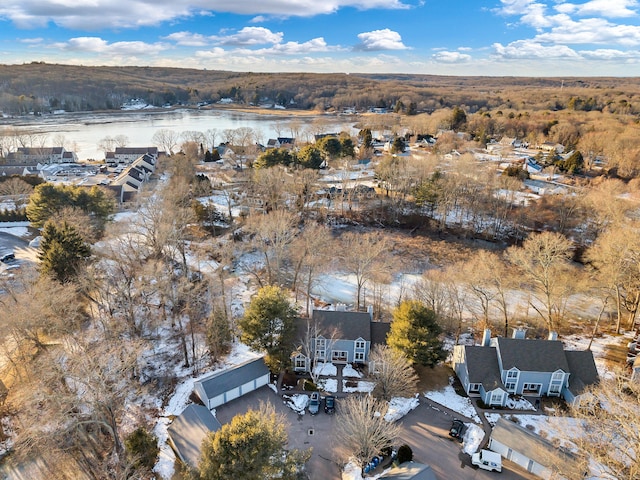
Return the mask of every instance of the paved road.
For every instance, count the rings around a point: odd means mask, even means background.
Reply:
[[[222,424],[229,422],[235,414],[244,412],[250,408],[258,408],[261,402],[268,402],[275,406],[276,411],[284,414],[289,424],[289,442],[291,447],[303,449],[313,447],[313,453],[308,465],[308,470],[311,480],[332,480],[341,478],[339,448],[332,435],[334,423],[339,416],[326,414],[321,410],[317,416],[295,414],[269,387],[263,387],[258,390],[233,401],[216,409],[216,416]],[[412,448],[415,461],[431,465],[438,480],[495,479],[496,473],[477,469],[471,466],[469,455],[463,453],[461,445],[448,436],[448,430],[451,424],[452,416],[443,409],[436,410],[421,398],[421,404],[401,420],[402,432],[398,444],[406,443]],[[536,479],[536,477],[505,460],[503,464],[503,471],[500,476],[501,480]]]

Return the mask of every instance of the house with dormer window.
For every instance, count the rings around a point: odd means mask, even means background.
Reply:
[[[386,336],[389,330],[389,323],[374,321],[372,308],[367,312],[347,311],[344,307],[338,306],[336,310],[314,310],[310,319],[301,318],[297,320],[297,326],[296,349],[292,355],[293,371],[304,372],[311,370],[313,364],[319,362],[328,362],[336,364],[364,364],[368,362],[370,351],[373,345],[386,342]]]
[[[453,358],[453,367],[467,394],[472,397],[479,397],[488,405],[505,406],[510,395],[561,397],[572,403],[583,391],[585,387],[598,381],[598,376],[593,356],[590,351],[574,351],[566,350],[553,331],[547,339],[525,339],[525,329],[515,329],[512,338],[491,338],[490,330],[485,330],[481,346],[472,346],[458,345],[454,347]]]

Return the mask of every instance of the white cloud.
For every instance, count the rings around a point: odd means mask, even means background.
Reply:
[[[552,25],[552,20],[546,14],[547,6],[534,0],[501,0],[501,8],[494,10],[498,13],[505,16],[520,16],[520,22],[538,29],[548,27]]]
[[[494,43],[493,46],[497,57],[509,59],[530,59],[569,58],[580,58],[579,54],[570,48],[564,45],[560,45],[546,46],[531,40],[519,40],[505,45],[498,43]]]
[[[267,48],[253,50],[245,49],[239,49],[234,51],[235,54],[246,55],[304,55],[314,53],[326,52],[339,49],[339,47],[329,47],[323,37],[319,37],[305,42],[289,42],[277,44]]]
[[[246,46],[253,45],[276,44],[281,43],[284,35],[282,32],[275,33],[268,29],[263,27],[245,27],[238,31],[237,33],[225,36],[219,36],[211,37],[223,45],[231,45]]]
[[[377,30],[358,34],[361,43],[355,46],[354,45],[354,50],[372,51],[391,50],[405,50],[409,48],[403,44],[400,34],[387,28],[388,29]]]
[[[462,63],[470,61],[472,59],[471,55],[465,54],[458,51],[440,51],[432,55],[432,59],[437,62],[446,63]]]
[[[595,15],[609,18],[632,17],[638,14],[636,10],[638,6],[638,0],[591,0],[583,4],[567,3],[562,3],[554,7],[557,11],[569,14],[573,13],[584,16]]]
[[[43,38],[39,37],[35,38],[28,38],[20,39],[19,41],[20,43],[31,44],[39,44],[43,42]]]
[[[201,34],[183,31],[174,33],[162,38],[164,39],[172,41],[176,43],[177,45],[199,47],[207,45],[210,43],[210,38],[205,36]]]
[[[213,12],[235,13],[246,15],[269,15],[289,17],[311,17],[316,15],[333,13],[344,7],[354,7],[362,10],[375,9],[405,9],[410,7],[399,0],[265,0],[258,2],[254,0],[188,0],[184,1],[166,0],[93,0],[89,1],[69,0],[1,0],[0,5],[0,18],[9,20],[21,28],[45,27],[49,22],[65,27],[84,31],[108,28],[129,28],[154,25],[162,22],[199,15],[209,15]]]
[[[110,43],[98,37],[77,37],[68,40],[67,42],[55,43],[50,46],[50,48],[57,48],[61,50],[68,51],[113,55],[139,55],[142,51],[146,55],[152,55],[157,54],[167,49],[166,45],[160,43],[152,44],[138,41],[128,42],[118,42]]]
[[[602,18],[591,18],[575,21],[566,15],[558,15],[558,24],[549,31],[536,35],[535,41],[565,44],[593,44],[622,45],[631,46],[640,45],[640,26],[613,24]]]
[[[594,60],[616,60],[633,59],[640,60],[640,51],[624,51],[612,49],[595,49],[597,50],[585,51],[580,52],[583,57]]]

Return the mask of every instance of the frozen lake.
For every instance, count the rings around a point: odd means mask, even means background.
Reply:
[[[188,131],[216,130],[216,145],[224,140],[224,129],[251,128],[255,133],[256,141],[264,145],[269,138],[284,137],[295,137],[307,142],[316,133],[338,132],[346,130],[353,134],[353,120],[342,117],[320,115],[314,116],[299,116],[289,115],[280,112],[276,115],[265,115],[222,109],[199,110],[195,109],[167,110],[146,110],[124,111],[116,113],[82,113],[51,115],[26,119],[8,119],[0,120],[0,131],[6,135],[15,130],[30,130],[47,135],[45,146],[54,146],[55,139],[63,136],[66,150],[75,150],[81,160],[93,159],[104,160],[104,152],[97,146],[102,138],[123,135],[129,138],[128,146],[137,147],[153,145],[151,139],[158,130],[167,129],[180,133]]]

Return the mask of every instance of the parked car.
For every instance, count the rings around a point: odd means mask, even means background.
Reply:
[[[325,397],[325,402],[324,409],[325,413],[329,414],[333,414],[335,411],[335,397],[331,395]]]
[[[482,469],[490,471],[502,472],[501,455],[495,452],[483,449],[479,452],[472,455],[472,464],[477,466]]]
[[[449,433],[450,436],[457,439],[461,442],[463,440],[464,432],[466,428],[465,424],[459,419],[454,419],[450,428]]]
[[[312,416],[318,413],[320,404],[320,396],[318,392],[313,392],[310,398],[309,405],[308,403],[309,412]]]
[[[9,253],[6,253],[1,256],[0,257],[0,262],[5,263],[9,263],[15,259],[15,256],[13,252]]]

